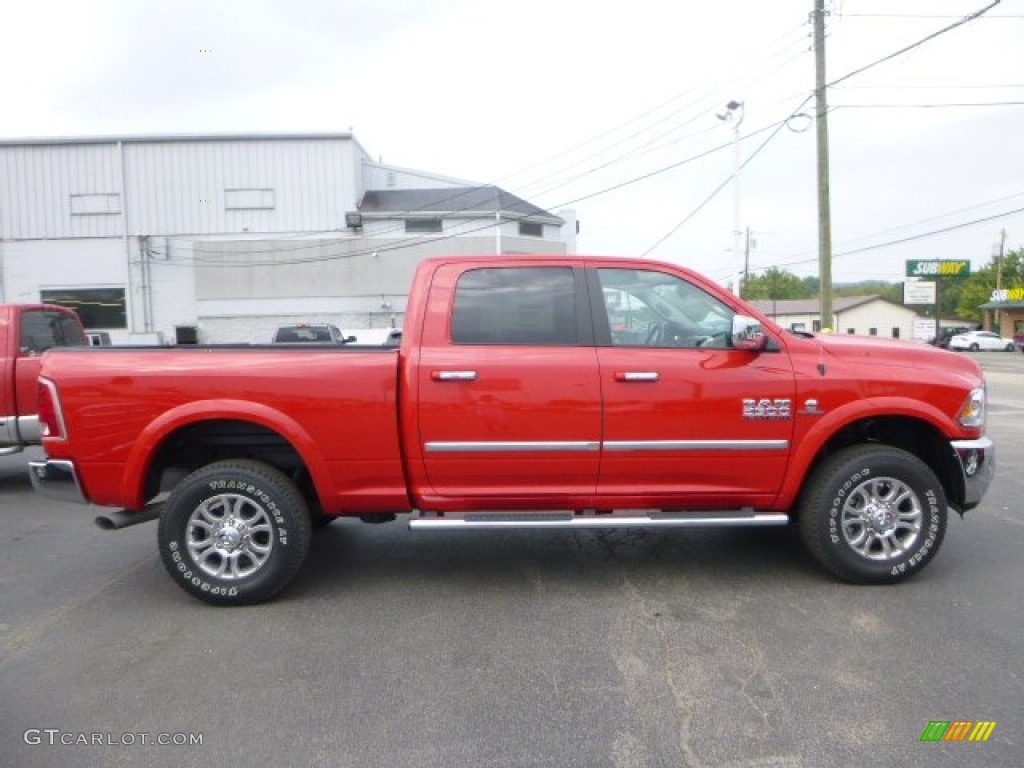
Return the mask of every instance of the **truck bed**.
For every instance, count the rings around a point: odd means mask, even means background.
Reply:
[[[254,459],[272,454],[287,466],[290,454],[296,466],[308,467],[308,476],[295,479],[316,484],[325,513],[374,511],[409,507],[399,445],[397,416],[398,350],[379,347],[323,346],[225,345],[214,347],[85,348],[53,351],[48,355],[45,372],[61,380],[60,396],[66,416],[67,440],[49,445],[51,457],[76,456],[90,502],[116,505],[129,498],[128,508],[141,508],[159,489],[163,474],[186,471],[215,457],[220,447],[245,442]],[[124,487],[125,478],[146,477],[141,487]]]

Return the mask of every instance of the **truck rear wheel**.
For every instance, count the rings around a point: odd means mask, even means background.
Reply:
[[[823,462],[809,477],[799,507],[799,527],[804,544],[822,566],[844,580],[855,583],[872,584],[896,583],[917,572],[931,560],[941,545],[947,525],[947,501],[941,484],[930,468],[914,455],[889,446],[865,445],[845,449]]]
[[[178,484],[170,495],[160,516],[158,536],[162,560],[174,580],[184,589],[201,600],[218,605],[252,604],[271,598],[287,586],[303,564],[310,544],[311,524],[306,504],[295,484],[279,471],[260,462],[244,460],[228,460],[214,463],[195,471]]]

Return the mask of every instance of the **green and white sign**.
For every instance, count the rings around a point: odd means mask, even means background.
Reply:
[[[906,277],[934,277],[939,276],[943,277],[966,276],[971,274],[969,260],[906,260]]]

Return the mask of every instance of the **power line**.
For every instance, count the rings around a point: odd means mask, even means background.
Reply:
[[[947,19],[962,18],[958,16],[950,14],[903,14],[899,13],[887,14],[879,13],[875,14],[867,13],[843,13],[842,18],[870,18],[893,19]],[[1024,15],[1020,14],[994,14],[987,16],[987,20],[1002,19],[1024,19]]]
[[[994,0],[989,5],[976,12],[972,13],[910,45],[896,51],[855,70],[827,84],[827,87],[832,87],[846,80],[919,47],[941,35],[977,19],[999,4],[1000,0]]]
[[[348,258],[380,252],[386,252],[459,237],[493,228],[494,223],[488,219],[486,223],[441,236],[427,236],[404,239],[395,244],[369,246],[349,253],[261,262],[257,264],[236,264],[219,259],[194,256],[193,261],[200,263],[209,263],[229,267],[264,266],[284,266]],[[564,207],[641,182],[709,156],[732,146],[732,142],[726,142],[710,149],[646,173],[584,195],[564,201],[552,207]],[[310,250],[343,241],[321,239],[285,248],[250,249],[233,252],[242,255],[251,255],[264,253],[277,254]],[[742,140],[746,141],[762,133],[775,129],[771,136],[747,158],[742,167],[751,161],[764,147],[799,111],[809,101],[810,96],[784,120],[758,129],[745,135]],[[331,230],[315,234],[327,235],[339,234],[341,230]],[[197,251],[196,246],[183,246]],[[721,190],[719,186],[711,197]],[[454,194],[449,200],[459,196]],[[201,245],[197,250],[204,251]]]
[[[388,251],[411,247],[425,243],[470,234],[492,228],[494,224],[490,221],[479,227],[459,230],[459,233],[441,237],[424,237],[404,239],[398,243],[384,246],[380,245],[361,251],[354,251],[350,253],[271,262],[263,262],[259,266],[284,266],[291,264],[346,258],[375,252]],[[709,150],[624,181],[560,203],[563,206],[581,202],[646,180],[727,148],[731,144],[723,144]],[[948,31],[979,17],[997,4],[1000,0],[996,0],[992,4],[977,12],[961,19],[955,24],[949,26],[911,45],[845,75],[829,84],[833,86],[912,49]],[[652,251],[689,221],[721,191],[732,177],[715,188],[709,196],[662,238],[644,253]],[[740,167],[745,167],[777,134],[786,123],[795,116],[809,98],[785,120],[747,135],[746,139],[775,126],[775,131],[747,159]],[[307,250],[324,246],[326,242],[322,239],[316,242],[305,243],[294,248],[283,249],[279,248],[260,250],[251,250],[240,252],[245,254],[270,253],[279,254],[283,252]],[[564,182],[558,186],[577,180],[629,157],[644,149],[645,145],[628,152],[580,175]],[[636,122],[649,115],[653,114],[680,97],[672,100],[643,114],[634,120],[628,121],[594,139],[579,146],[585,146],[613,134],[622,128]],[[634,138],[669,119],[665,118],[632,134],[627,139]],[[468,192],[464,190],[453,191],[453,195],[447,200],[454,201]],[[221,259],[215,261],[226,266],[248,266],[244,264],[233,265]],[[196,261],[212,262],[213,260],[196,257]],[[321,234],[334,234],[339,230],[330,230]],[[545,194],[553,190],[556,186],[539,194]],[[386,234],[397,229],[381,232]],[[690,120],[683,124],[685,126],[694,120]],[[290,236],[283,236],[275,239],[283,239]],[[693,102],[690,106],[696,106],[698,102]],[[303,236],[294,234],[289,237]],[[658,136],[650,141],[657,141]],[[690,89],[687,94],[696,89]],[[312,236],[317,233],[308,233]]]
[[[903,244],[986,223],[1024,212],[1024,206],[1015,209],[957,224],[885,242],[835,253],[834,257],[848,256]],[[817,261],[817,257],[812,257],[753,268],[749,271],[758,272],[770,269],[778,269],[810,263]]]
[[[642,252],[641,256],[646,256],[661,245],[687,223],[720,193],[736,175],[740,171],[744,168],[767,146],[790,120],[798,114],[812,97],[807,97],[791,114],[787,119],[779,122],[772,133],[739,166],[735,171],[720,184],[688,214],[650,247]]]
[[[997,102],[958,102],[936,103],[902,104],[853,104],[833,105],[832,110],[845,109],[925,109],[948,108],[993,107],[1008,106],[1024,106],[1024,101],[999,101]]]

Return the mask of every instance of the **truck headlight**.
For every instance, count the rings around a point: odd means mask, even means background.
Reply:
[[[957,416],[957,420],[961,426],[971,428],[981,428],[985,426],[986,412],[986,392],[983,386],[972,391],[962,406]]]

